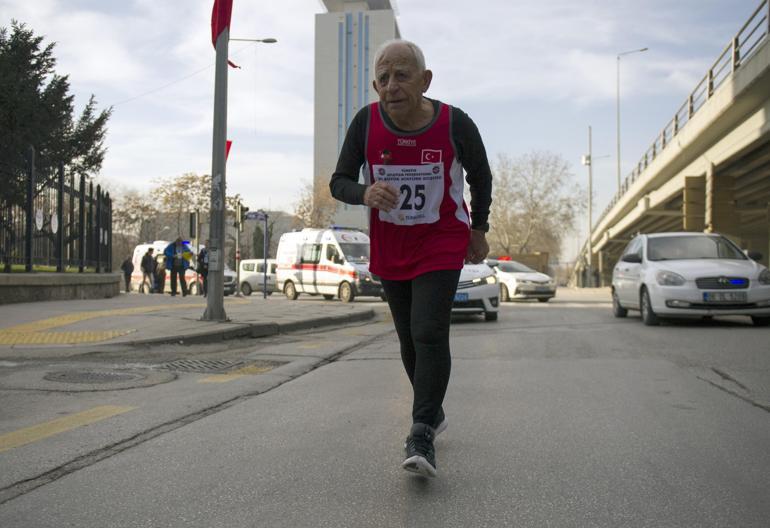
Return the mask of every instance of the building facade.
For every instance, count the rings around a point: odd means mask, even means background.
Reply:
[[[377,48],[385,41],[400,37],[393,0],[322,0],[327,12],[316,15],[315,26],[314,165],[314,193],[316,197],[327,190],[348,127],[353,118],[362,107],[377,100],[377,95],[372,86],[373,75],[372,60]],[[333,220],[334,224],[368,229],[365,207],[338,204]]]

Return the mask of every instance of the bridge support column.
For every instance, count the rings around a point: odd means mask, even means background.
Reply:
[[[683,219],[683,231],[695,231],[702,232],[705,227],[705,216],[706,200],[705,192],[706,185],[706,176],[697,176],[691,177],[686,177],[683,192],[683,209],[682,213]]]
[[[740,219],[736,209],[733,194],[733,188],[734,178],[727,176],[719,178],[716,173],[714,165],[710,164],[707,170],[705,181],[706,190],[705,195],[705,232],[717,232],[728,236],[740,245]]]

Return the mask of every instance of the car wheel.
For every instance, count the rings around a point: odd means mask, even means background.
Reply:
[[[198,285],[196,281],[192,280],[188,285],[188,294],[191,295],[198,295]]]
[[[616,291],[613,288],[612,293],[612,307],[613,315],[617,318],[624,318],[628,315],[628,310],[622,307],[618,298]]]
[[[246,296],[250,296],[252,293],[252,289],[249,283],[244,281],[241,285],[241,293]]]
[[[352,287],[350,283],[344,282],[340,284],[338,292],[339,297],[342,302],[351,302],[355,299],[355,294]]]
[[[647,289],[643,287],[641,294],[641,298],[640,307],[641,311],[642,319],[645,325],[650,326],[657,326],[660,322],[659,317],[655,314],[652,308],[651,303],[650,297]]]
[[[542,303],[545,303],[549,301],[551,299],[549,298],[538,298],[538,301]]]
[[[485,321],[497,321],[498,319],[498,312],[485,312],[484,317],[485,315]]]
[[[500,287],[500,302],[507,302],[510,300],[509,296],[509,292],[507,287],[505,284],[501,284]]]
[[[332,300],[334,297],[334,295],[330,294],[324,294],[323,297],[326,300]]]
[[[284,288],[284,293],[288,300],[297,300],[298,294],[294,285],[292,281],[286,281]]]
[[[770,326],[770,317],[760,316],[751,316],[752,321],[754,326],[759,326],[763,327],[766,326]]]

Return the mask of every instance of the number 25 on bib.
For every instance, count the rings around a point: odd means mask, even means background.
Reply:
[[[399,225],[410,225],[434,223],[439,220],[439,211],[444,192],[444,172],[442,163],[416,165],[373,165],[374,180],[387,182],[398,190],[400,194],[397,206],[389,212],[379,211],[379,220]]]

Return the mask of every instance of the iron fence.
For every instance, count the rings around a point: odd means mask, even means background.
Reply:
[[[4,272],[21,271],[31,272],[37,270],[62,272],[69,271],[112,272],[112,202],[108,192],[104,192],[99,185],[95,187],[82,176],[66,175],[62,164],[51,174],[39,173],[35,167],[35,150],[30,148],[27,158],[27,171],[2,185],[21,185],[26,190],[22,203],[14,203],[9,200],[0,201],[0,266]]]

